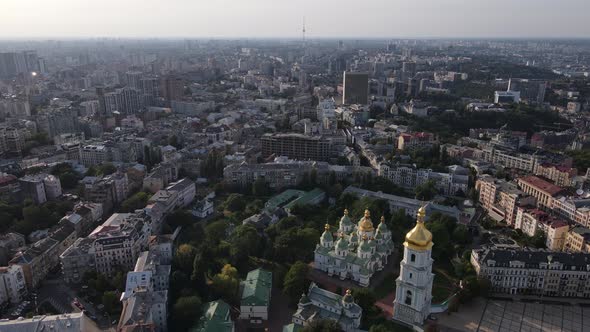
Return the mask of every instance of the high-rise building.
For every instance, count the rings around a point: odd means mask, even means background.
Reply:
[[[403,260],[400,263],[400,274],[396,281],[396,295],[394,303],[394,313],[393,318],[410,325],[422,325],[424,321],[430,313],[432,294],[432,290],[434,275],[432,272],[432,267],[433,261],[431,257],[431,253],[433,244],[432,239],[432,234],[426,228],[424,224],[426,212],[425,207],[421,207],[418,211],[417,218],[417,225],[405,236]]]
[[[539,103],[539,104],[544,102],[547,85],[547,81],[543,80],[532,79],[510,78],[509,83],[507,91],[512,92],[519,92],[520,98],[529,102],[530,103]]]
[[[130,88],[141,90],[141,86],[142,72],[136,71],[130,71],[126,73],[127,85]]]
[[[369,77],[368,73],[352,72],[346,72],[345,70],[343,81],[343,104],[368,104],[369,82]]]
[[[172,100],[177,100],[181,98],[184,92],[184,82],[181,78],[177,77],[167,77],[162,80],[161,89],[162,95],[168,102]]]

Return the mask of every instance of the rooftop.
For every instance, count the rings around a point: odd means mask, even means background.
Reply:
[[[529,185],[552,196],[554,196],[558,194],[564,190],[562,187],[555,185],[536,176],[527,176],[517,179],[521,182],[527,183]]]

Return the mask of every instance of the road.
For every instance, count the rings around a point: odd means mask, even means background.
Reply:
[[[43,281],[37,291],[37,301],[38,305],[47,301],[53,305],[61,313],[67,313],[76,311],[80,311],[71,305],[72,301],[76,298],[84,307],[87,312],[87,315],[96,317],[95,321],[100,328],[107,329],[112,327],[111,323],[112,321],[108,314],[105,318],[103,311],[97,309],[94,304],[85,300],[79,296],[76,290],[66,284],[61,276],[54,276]]]

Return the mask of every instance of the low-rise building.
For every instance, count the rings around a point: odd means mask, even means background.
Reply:
[[[137,289],[132,296],[122,301],[123,307],[117,328],[117,331],[124,332],[144,331],[163,332],[167,331],[167,322],[168,316],[167,312],[168,304],[168,290],[158,291],[150,291],[146,289]]]
[[[235,332],[235,326],[232,320],[230,306],[222,300],[205,303],[203,310],[203,314],[198,323],[197,326],[189,330],[191,332]]]
[[[262,269],[257,269],[249,272],[245,280],[240,283],[241,298],[240,303],[240,319],[246,319],[252,322],[260,322],[263,320],[268,320],[269,308],[271,299],[272,287],[272,273]]]
[[[490,249],[478,249],[472,251],[471,262],[479,278],[485,278],[491,282],[491,292],[515,295],[532,295],[549,297],[590,298],[590,285],[587,281],[590,276],[590,254],[582,253],[572,253],[545,251]]]
[[[307,294],[303,294],[298,304],[297,310],[293,315],[292,321],[296,326],[303,327],[308,325],[316,319],[327,319],[337,321],[343,331],[348,332],[358,331],[360,326],[362,314],[362,308],[354,302],[354,299],[349,289],[344,296],[339,295],[320,288],[314,283],[312,283]]]
[[[72,313],[56,315],[40,315],[29,318],[10,320],[0,320],[0,330],[3,331],[17,332],[22,331],[49,331],[72,332],[100,332],[101,330],[92,320],[80,311],[79,313]]]

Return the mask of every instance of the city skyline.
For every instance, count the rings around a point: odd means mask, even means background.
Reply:
[[[106,0],[101,2],[57,0],[48,4],[38,1],[22,2],[7,0],[0,16],[4,26],[0,34],[0,39],[77,38],[115,37],[120,38],[302,38],[303,18],[305,18],[306,38],[535,38],[586,38],[590,33],[590,27],[584,22],[584,15],[590,8],[590,4],[582,0],[569,0],[567,11],[563,10],[563,4],[546,0],[525,0],[517,2],[503,0],[492,3],[469,2],[464,0],[426,1],[415,3],[396,1],[368,0],[360,6],[347,6],[338,1],[328,0],[317,3],[310,0],[282,3],[265,0],[238,1],[226,0],[209,3],[174,0],[165,2],[156,0],[141,1],[131,0],[120,3],[113,0]]]

